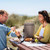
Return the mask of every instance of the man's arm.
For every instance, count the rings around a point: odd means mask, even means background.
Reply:
[[[14,27],[10,27],[12,28],[7,28],[7,35],[12,35],[10,36],[14,37],[18,36],[19,38],[20,34],[20,33],[16,31],[15,31]],[[13,33],[13,31],[14,31],[14,32]]]

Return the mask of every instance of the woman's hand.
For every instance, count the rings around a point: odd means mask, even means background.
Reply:
[[[39,40],[40,40],[44,37],[41,36],[34,36]]]
[[[41,36],[38,36],[37,39],[40,40],[44,37]]]

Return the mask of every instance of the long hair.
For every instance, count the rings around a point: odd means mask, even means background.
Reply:
[[[41,11],[40,11],[37,13],[43,15],[44,19],[47,23],[50,23],[50,18],[47,11],[45,10]]]

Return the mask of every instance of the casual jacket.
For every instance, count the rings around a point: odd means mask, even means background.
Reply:
[[[48,23],[45,27],[43,35],[44,38],[43,38],[39,41],[44,42],[50,43],[50,24]],[[36,34],[33,36],[36,38],[35,35],[37,36],[39,36],[39,34],[43,25],[41,25],[38,30]]]

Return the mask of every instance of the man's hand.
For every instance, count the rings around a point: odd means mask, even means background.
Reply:
[[[21,35],[20,32],[15,31],[15,33],[20,39]]]
[[[14,26],[15,27],[11,27],[11,31],[15,31],[16,27]]]
[[[16,35],[16,36],[21,37],[21,36],[20,32],[16,31],[16,27],[14,26],[15,27],[11,27],[11,31],[14,31]]]

